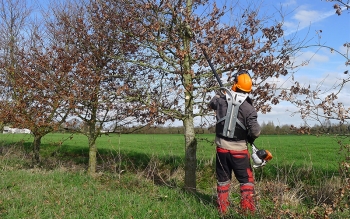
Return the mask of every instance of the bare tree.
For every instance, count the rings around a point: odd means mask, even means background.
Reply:
[[[286,90],[282,91],[280,95],[282,99],[290,102],[297,106],[300,114],[303,119],[307,118],[314,121],[317,121],[321,126],[324,125],[324,121],[337,121],[341,124],[347,123],[347,120],[350,119],[350,107],[343,104],[343,102],[339,100],[339,95],[344,92],[344,90],[348,85],[350,81],[349,69],[347,68],[342,72],[340,72],[336,75],[328,76],[328,78],[324,78],[317,86],[311,88],[310,84],[303,84],[297,81],[295,83],[288,91]],[[344,50],[342,51],[326,44],[321,41],[322,37],[322,30],[317,31],[318,39],[317,43],[304,45],[300,49],[310,48],[313,47],[326,49],[344,59],[344,66],[346,67],[350,65],[350,42],[344,42],[343,44]],[[339,0],[335,0],[331,2],[337,2],[341,5],[335,4],[334,8],[337,14],[341,15],[342,8],[349,9],[349,2]],[[336,78],[340,78],[332,84],[327,84],[327,80]]]
[[[232,74],[242,69],[246,69],[253,72],[252,76],[258,83],[257,88],[254,92],[255,105],[260,111],[267,112],[271,109],[268,102],[278,103],[278,97],[274,97],[273,88],[265,81],[269,78],[289,74],[288,68],[292,65],[290,58],[296,50],[298,44],[292,44],[291,40],[283,40],[283,23],[275,23],[269,26],[264,26],[263,18],[259,18],[257,9],[249,8],[234,15],[235,21],[227,24],[223,23],[223,16],[227,15],[233,10],[233,6],[218,8],[214,1],[211,5],[208,1],[176,0],[153,1],[147,0],[133,0],[126,6],[131,15],[130,20],[140,29],[132,35],[144,49],[137,59],[132,61],[146,69],[138,75],[143,78],[145,92],[141,94],[139,99],[154,113],[158,115],[157,123],[163,123],[168,120],[178,119],[183,122],[185,137],[185,188],[191,191],[196,191],[196,172],[197,162],[196,158],[197,142],[194,129],[194,117],[208,114],[206,105],[213,91],[218,88],[217,84],[202,53],[202,49],[206,50],[223,80],[227,80],[226,86],[231,83],[230,78]]]
[[[16,82],[11,78],[14,73],[13,70],[16,65],[17,61],[16,53],[20,47],[24,45],[24,33],[28,30],[29,18],[31,11],[27,6],[25,2],[18,0],[0,0],[0,45],[1,71],[0,78],[1,76],[0,84],[2,92],[1,93],[1,101],[5,102],[12,96],[9,92]]]
[[[338,49],[321,42],[322,30],[317,31],[319,41],[315,44],[311,45],[309,44],[302,47],[301,49],[313,47],[326,49],[335,54],[339,57],[343,58],[344,62],[345,70],[341,72],[336,72],[325,78],[313,88],[310,84],[303,84],[299,81],[295,81],[295,84],[288,90],[281,91],[281,98],[290,102],[298,107],[301,117],[305,119],[310,119],[319,123],[317,130],[320,133],[332,134],[332,130],[337,127],[344,129],[344,127],[349,127],[350,111],[350,107],[344,104],[343,100],[339,99],[340,95],[344,93],[349,85],[350,79],[348,66],[350,65],[350,42],[344,42],[343,45],[344,49]],[[349,151],[348,136],[344,137],[337,136],[337,141],[340,147],[335,153],[342,157],[339,163],[339,172],[343,185],[339,190],[336,199],[329,208],[333,211],[341,211],[348,206],[348,200],[344,197],[349,197],[350,190]],[[349,1],[337,0],[329,0],[337,3],[334,5],[335,13],[339,15],[346,16],[350,14],[341,14],[344,9],[349,10]],[[306,124],[302,127],[295,127],[296,130],[302,133],[311,133],[310,125]],[[332,84],[326,83],[333,80]],[[337,19],[344,19],[342,16]],[[332,123],[335,120],[338,124]]]
[[[53,39],[48,40],[42,37],[44,35],[39,24],[33,23],[26,29],[20,29],[25,22],[22,17],[30,14],[24,14],[25,6],[23,5],[16,9],[18,2],[13,2],[3,7],[3,12],[9,9],[11,17],[6,17],[10,22],[8,25],[10,36],[8,45],[4,47],[6,52],[2,60],[3,72],[3,85],[6,89],[7,96],[4,97],[0,115],[3,121],[17,127],[30,129],[34,136],[33,147],[33,160],[36,164],[40,162],[40,156],[39,154],[42,137],[58,128],[65,120],[69,113],[69,107],[72,103],[72,99],[70,95],[70,84],[68,74],[73,66],[70,57],[66,55],[64,46],[62,47]],[[20,37],[20,33],[26,33]]]
[[[82,131],[88,137],[89,147],[89,164],[88,171],[92,175],[96,172],[97,160],[97,149],[96,140],[105,125],[112,122],[145,122],[148,110],[141,106],[135,101],[134,92],[141,93],[136,90],[134,78],[138,67],[128,65],[125,60],[137,51],[137,47],[127,33],[128,29],[132,28],[124,15],[124,9],[118,1],[99,0],[101,1],[90,0],[88,1],[66,1],[64,5],[54,7],[53,10],[56,20],[52,25],[56,27],[56,31],[60,34],[62,41],[69,45],[69,53],[74,62],[74,68],[71,72],[71,79],[74,83],[73,89],[75,104],[73,115],[79,118],[83,123],[85,127]]]

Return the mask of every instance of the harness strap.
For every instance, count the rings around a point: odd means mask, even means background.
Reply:
[[[230,138],[237,138],[234,134],[235,130],[237,124],[243,128],[246,131],[246,127],[237,118],[240,105],[243,103],[248,96],[248,94],[235,92],[226,88],[221,88],[225,90],[226,96],[226,100],[228,104],[226,115],[226,116],[217,121],[217,123],[224,121],[224,126],[222,136]]]

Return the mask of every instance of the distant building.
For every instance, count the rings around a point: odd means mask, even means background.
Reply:
[[[15,128],[11,128],[8,126],[4,126],[3,131],[4,134],[16,134],[18,133],[29,134],[32,132],[28,129],[23,129]]]

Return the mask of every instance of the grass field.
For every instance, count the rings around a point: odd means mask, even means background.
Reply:
[[[274,136],[263,136],[257,139],[255,143],[259,148],[266,149],[273,153],[273,158],[265,169],[269,170],[289,167],[302,168],[312,168],[327,175],[337,174],[339,162],[345,159],[339,149],[338,138],[326,136],[321,137],[304,135],[278,135]],[[149,134],[151,135],[133,134],[126,134],[124,135],[117,135],[103,136],[97,140],[98,149],[101,155],[105,155],[110,153],[117,154],[126,154],[130,158],[135,157],[143,163],[155,156],[161,159],[169,162],[173,162],[178,165],[182,165],[184,156],[184,139],[183,135]],[[70,139],[68,134],[49,134],[42,139],[42,156],[48,156],[54,152],[66,154],[86,155],[88,151],[87,142],[87,138],[82,135],[75,135]],[[215,147],[213,143],[214,135],[198,135],[197,159],[200,165],[204,163],[213,162],[215,157]],[[29,147],[33,138],[29,135],[2,135],[0,140],[7,143],[16,142],[20,142]]]
[[[149,134],[151,135],[132,134],[103,136],[98,139],[99,159],[98,176],[92,179],[85,174],[88,157],[87,138],[82,135],[50,134],[43,138],[41,148],[42,166],[34,167],[30,166],[30,146],[32,139],[31,135],[11,134],[9,135],[0,135],[0,178],[0,218],[218,218],[215,206],[215,189],[216,183],[214,170],[215,150],[213,143],[214,135],[198,135],[197,158],[198,162],[197,181],[198,193],[194,195],[182,191],[184,156],[184,135]],[[258,147],[272,151],[273,158],[263,169],[255,169],[258,214],[254,218],[275,218],[276,214],[283,218],[317,218],[317,214],[323,215],[324,210],[322,206],[336,198],[335,193],[340,185],[338,168],[339,162],[345,159],[338,143],[339,139],[332,136],[262,136],[255,142]],[[232,182],[231,201],[232,205],[231,216],[235,218],[246,218],[239,215],[239,194],[237,182]],[[344,212],[331,213],[332,218],[342,218],[350,213],[348,209]],[[349,144],[349,139],[342,139]]]

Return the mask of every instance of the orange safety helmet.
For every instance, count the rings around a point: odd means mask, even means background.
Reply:
[[[232,90],[236,92],[238,87],[239,91],[240,90],[248,93],[251,92],[252,88],[252,80],[248,72],[244,70],[242,70],[235,74],[235,76],[234,83],[232,87]]]

